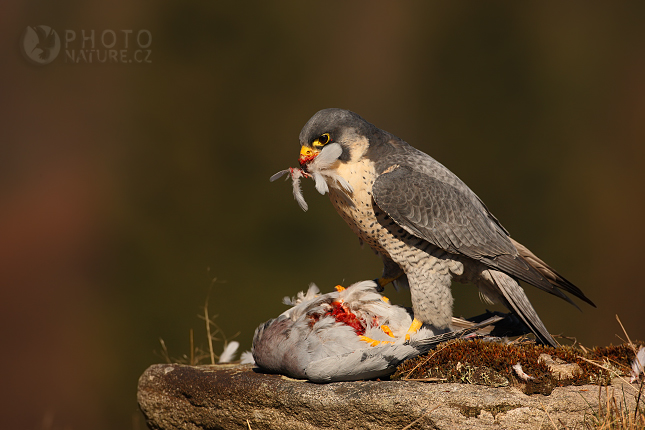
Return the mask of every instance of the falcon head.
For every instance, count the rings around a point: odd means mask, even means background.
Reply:
[[[338,160],[345,162],[356,159],[362,156],[369,145],[369,136],[375,135],[378,129],[357,114],[343,109],[332,108],[319,111],[306,123],[301,132],[299,138],[301,146],[299,161],[302,169],[308,171],[311,162],[324,153],[324,164],[329,166]]]

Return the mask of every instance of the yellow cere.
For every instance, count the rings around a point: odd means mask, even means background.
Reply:
[[[304,146],[301,147],[300,155],[303,156],[307,157],[311,156],[314,152],[311,148]]]

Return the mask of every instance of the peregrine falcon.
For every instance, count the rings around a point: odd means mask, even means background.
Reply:
[[[358,237],[379,254],[384,262],[384,270],[378,282],[383,288],[389,281],[409,286],[415,320],[409,330],[413,333],[424,322],[439,330],[450,330],[453,303],[451,281],[476,284],[483,300],[490,303],[501,303],[518,315],[541,343],[557,346],[517,281],[523,281],[565,300],[577,307],[561,290],[568,292],[595,307],[594,303],[578,288],[537,257],[526,247],[514,240],[473,191],[448,169],[428,155],[414,148],[401,139],[371,124],[355,113],[340,109],[326,109],[318,112],[306,123],[300,134],[300,169],[291,169],[296,197],[305,210],[306,205],[299,192],[298,179],[302,176],[314,178],[319,193],[328,192],[333,206]]]

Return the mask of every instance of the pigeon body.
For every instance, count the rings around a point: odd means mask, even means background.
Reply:
[[[362,281],[340,291],[320,295],[317,286],[312,285],[306,294],[299,294],[298,299],[285,301],[293,306],[278,317],[263,324],[255,331],[252,352],[255,363],[265,371],[318,382],[346,381],[382,377],[393,373],[398,365],[405,360],[426,352],[439,343],[454,338],[461,337],[501,320],[499,315],[476,325],[462,320],[459,324],[465,324],[466,329],[437,336],[429,327],[423,327],[408,340],[404,337],[413,317],[405,308],[393,305],[376,292],[377,284],[373,281]]]

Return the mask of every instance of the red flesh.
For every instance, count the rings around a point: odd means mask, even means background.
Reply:
[[[309,314],[309,326],[311,327],[322,318],[326,316],[332,316],[336,321],[353,328],[355,332],[359,337],[365,334],[367,323],[361,320],[344,305],[344,303],[337,301],[330,303],[331,309],[321,315],[315,314]],[[374,327],[378,326],[378,320],[375,316],[370,323],[370,327]]]
[[[363,322],[340,302],[331,302],[332,309],[329,314],[334,317],[337,321],[349,326],[353,328],[358,336],[364,335],[365,331],[365,326]]]

